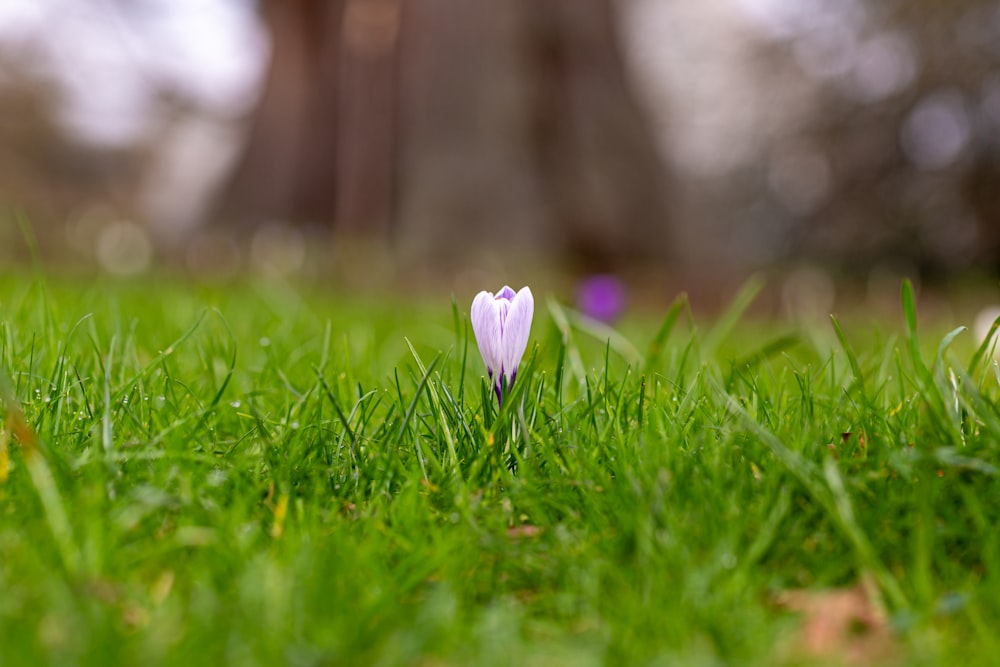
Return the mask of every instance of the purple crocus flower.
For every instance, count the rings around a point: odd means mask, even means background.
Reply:
[[[517,293],[507,285],[495,294],[487,291],[480,292],[473,300],[471,310],[471,322],[476,339],[499,403],[503,400],[502,390],[504,378],[508,389],[513,386],[520,361],[526,349],[533,315],[533,295],[528,287],[524,287]]]
[[[606,274],[592,275],[579,283],[577,291],[577,304],[580,311],[592,318],[608,324],[613,324],[621,314],[624,308],[626,300],[626,289],[624,283],[615,276]]]

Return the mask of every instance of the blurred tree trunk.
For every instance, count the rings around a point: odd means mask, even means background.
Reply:
[[[223,198],[222,215],[240,225],[254,226],[275,220],[296,224],[331,225],[335,220],[339,228],[379,233],[385,230],[389,217],[394,156],[395,39],[398,32],[399,0],[271,0],[264,3],[263,13],[272,35],[272,60],[244,155]]]
[[[474,246],[498,248],[497,239],[541,252],[561,250],[593,267],[639,256],[662,256],[668,244],[666,208],[662,194],[667,179],[643,119],[630,94],[616,36],[611,0],[560,0],[483,3],[440,0],[282,0],[266,1],[263,12],[272,31],[273,61],[244,157],[225,196],[224,216],[252,226],[273,219],[321,225],[394,241],[421,256],[457,256]]]
[[[610,1],[551,0],[541,3],[525,0],[529,37],[529,66],[533,82],[531,140],[548,212],[570,254],[595,268],[622,258],[663,256],[668,241],[666,208],[662,193],[668,181],[650,133],[629,89],[615,29],[615,19]]]

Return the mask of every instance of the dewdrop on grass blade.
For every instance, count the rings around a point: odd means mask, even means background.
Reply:
[[[494,388],[499,404],[503,401],[504,386],[508,392],[515,382],[518,366],[526,349],[533,315],[533,298],[530,288],[524,287],[517,293],[507,285],[495,294],[487,291],[480,292],[473,300],[471,310],[471,322],[478,346]]]

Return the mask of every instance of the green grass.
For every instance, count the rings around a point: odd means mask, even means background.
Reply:
[[[889,614],[898,664],[991,663],[999,620],[1000,396],[997,365],[970,335],[918,334],[913,301],[906,288],[897,322],[810,325],[744,322],[752,284],[715,323],[695,319],[681,300],[654,321],[630,321],[618,332],[593,325],[538,293],[532,341],[512,397],[498,414],[468,323],[466,299],[417,302],[366,300],[252,282],[221,290],[164,282],[71,284],[63,279],[0,279],[0,364],[38,443],[8,419],[10,473],[0,472],[0,652],[3,664],[476,665],[698,664],[801,664],[793,645],[800,618],[774,602],[782,591],[874,583]],[[18,409],[7,395],[6,415]]]

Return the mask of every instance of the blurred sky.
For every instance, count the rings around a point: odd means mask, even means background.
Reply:
[[[915,79],[917,52],[909,38],[897,29],[870,25],[871,13],[862,0],[701,0],[697,2],[672,2],[668,0],[625,0],[624,7],[626,46],[654,121],[659,119],[663,150],[679,167],[696,175],[713,176],[741,166],[754,159],[783,130],[796,125],[795,119],[809,113],[814,89],[804,90],[789,77],[781,86],[773,85],[755,53],[760,43],[770,41],[791,44],[791,60],[811,81],[832,82],[849,98],[872,103],[899,92]]]
[[[147,132],[157,113],[156,95],[164,91],[211,114],[232,117],[246,112],[253,105],[269,53],[267,33],[246,0],[144,0],[140,2],[113,0],[1,0],[0,5],[0,48],[32,73],[53,86],[58,97],[56,120],[65,130],[92,143],[115,146],[133,143]]]

